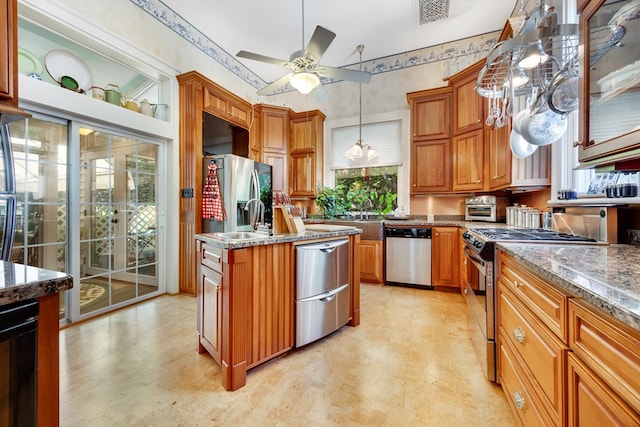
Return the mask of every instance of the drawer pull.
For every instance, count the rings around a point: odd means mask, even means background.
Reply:
[[[524,332],[521,327],[517,327],[513,332],[513,335],[517,342],[521,343],[519,344],[524,344],[525,340],[525,336]]]
[[[514,286],[517,288],[519,288],[521,284],[518,280],[514,280]]]
[[[525,400],[521,393],[517,390],[513,395],[514,405],[515,403],[516,408],[520,410],[524,410],[525,408]]]

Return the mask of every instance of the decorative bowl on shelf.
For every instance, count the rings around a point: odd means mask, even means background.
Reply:
[[[90,89],[93,83],[93,75],[91,71],[84,61],[73,53],[59,49],[55,49],[48,52],[45,57],[45,67],[51,78],[63,87],[73,91],[84,92]]]

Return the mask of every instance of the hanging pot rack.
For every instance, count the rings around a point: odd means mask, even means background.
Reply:
[[[546,102],[546,92],[557,73],[566,72],[577,73],[578,60],[578,24],[557,24],[557,17],[553,10],[543,5],[534,11],[522,25],[523,33],[498,43],[488,56],[485,65],[479,74],[476,87],[478,94],[488,99],[493,108],[494,118],[490,107],[487,124],[494,124],[498,127],[505,125],[513,113],[516,97],[526,96],[527,107],[538,108]],[[547,60],[530,69],[521,69],[517,64],[531,47],[536,47],[550,56]],[[526,77],[527,82],[519,86],[512,84],[514,76]],[[499,117],[495,117],[496,111],[500,111]]]

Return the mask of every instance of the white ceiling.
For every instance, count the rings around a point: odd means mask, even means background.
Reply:
[[[516,5],[516,0],[450,0],[448,19],[420,25],[419,12],[419,0],[161,0],[165,4],[223,49],[234,57],[238,51],[245,50],[287,61],[292,53],[306,46],[316,26],[320,25],[336,33],[336,37],[321,60],[320,64],[337,67],[357,64],[360,59],[355,46],[364,44],[363,61],[378,59],[480,34],[501,30]],[[288,72],[284,67],[235,57],[238,61],[267,83],[274,81]],[[302,35],[303,20],[302,15],[304,1],[304,42]]]

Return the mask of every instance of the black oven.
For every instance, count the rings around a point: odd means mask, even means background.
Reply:
[[[0,362],[0,415],[0,426],[35,426],[37,422],[37,318],[39,311],[39,306],[37,300],[29,300],[0,306]]]

